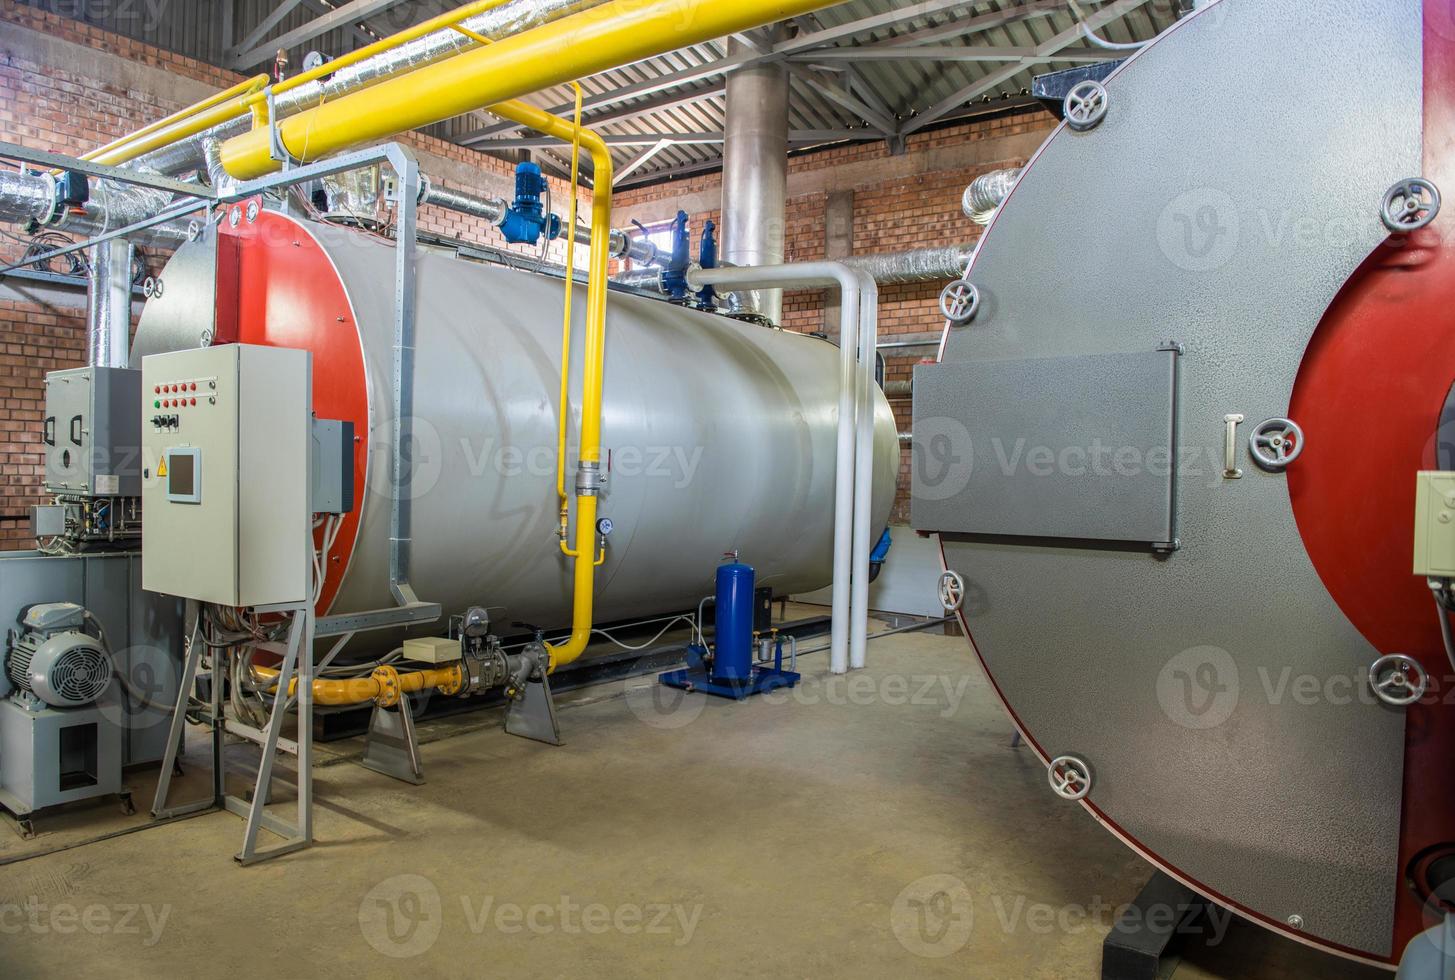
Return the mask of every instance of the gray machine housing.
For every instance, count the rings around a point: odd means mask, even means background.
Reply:
[[[45,445],[45,482],[47,490],[57,494],[134,497],[141,494],[141,415],[137,409],[141,396],[141,372],[125,368],[84,367],[46,374],[46,405],[43,437]]]
[[[89,611],[109,639],[113,669],[126,683],[112,683],[100,700],[82,707],[53,707],[21,690],[10,690],[0,701],[0,804],[19,817],[53,806],[125,791],[123,774],[126,767],[157,762],[164,753],[171,706],[176,702],[183,623],[183,600],[142,591],[140,555],[129,551],[59,557],[32,551],[0,556],[0,620],[17,623],[23,611],[72,603]],[[69,628],[65,618],[47,620],[31,619],[62,632]]]

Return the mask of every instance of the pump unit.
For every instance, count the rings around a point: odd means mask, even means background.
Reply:
[[[0,795],[0,803],[22,818],[45,807],[108,794],[124,794],[122,781],[124,710],[109,700],[115,677],[114,661],[99,632],[87,631],[91,618],[83,607],[67,601],[33,604],[22,613],[17,628],[10,631],[0,671]]]

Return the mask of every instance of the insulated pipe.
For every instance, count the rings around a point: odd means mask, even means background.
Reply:
[[[1021,168],[1008,168],[989,172],[977,176],[966,188],[962,196],[962,208],[966,216],[979,225],[988,225],[996,210],[1010,192],[1021,173]]]
[[[963,274],[974,251],[973,243],[953,246],[928,248],[895,253],[876,253],[847,257],[840,260],[852,268],[864,272],[880,284],[911,283],[957,279]]]
[[[853,529],[852,607],[853,615],[850,643],[850,669],[860,669],[866,666],[869,574],[870,556],[874,542],[871,536],[871,509],[873,466],[873,398],[876,362],[878,287],[873,278],[864,272],[857,272],[860,283],[859,323],[860,367],[857,390],[858,429],[855,456]]]
[[[764,62],[732,72],[727,78],[721,192],[722,259],[725,263],[741,267],[775,266],[784,262],[786,219],[789,85],[786,65],[776,62]],[[775,288],[756,297],[757,312],[776,324],[782,321],[783,292]],[[743,42],[733,37],[728,44],[729,58],[751,52]]]
[[[437,186],[426,177],[422,181],[419,204],[436,206],[475,216],[498,226],[509,206],[503,199],[482,197]],[[629,259],[640,265],[654,263],[657,259],[657,248],[645,239],[633,239],[623,230],[612,228],[609,249],[612,257]],[[591,226],[578,223],[574,238],[576,244],[589,246],[591,241]]]
[[[811,262],[753,268],[689,268],[686,274],[688,285],[695,290],[710,285],[735,291],[790,286],[836,286],[840,291],[840,383],[837,426],[830,665],[832,673],[845,674],[850,664],[850,634],[857,631],[857,612],[853,609],[850,582],[855,546],[855,466],[856,444],[865,444],[855,436],[859,373],[855,364],[862,325],[861,298],[867,280],[862,275],[841,262]],[[869,458],[872,465],[873,410],[856,422],[869,428]]]
[[[155,215],[169,204],[172,196],[167,192],[145,187],[129,187],[110,180],[94,181],[91,199],[80,209],[70,210],[56,218],[55,179],[49,174],[34,174],[0,170],[0,222],[23,223],[34,221],[45,228],[83,237],[88,237],[125,226]],[[132,236],[133,240],[150,245],[175,246],[188,239],[188,220],[178,219],[153,226]]]
[[[124,368],[129,366],[131,314],[131,278],[134,248],[127,240],[117,238],[93,245],[89,251],[89,262],[87,316],[87,363],[93,367]]]
[[[375,84],[366,90],[326,102],[282,120],[277,127],[281,143],[296,160],[308,162],[348,148],[370,144],[400,133],[649,57],[831,6],[833,0],[740,0],[734,3],[706,0],[610,0],[604,4]],[[257,178],[278,169],[267,126],[225,141],[221,158],[228,172],[241,179]]]

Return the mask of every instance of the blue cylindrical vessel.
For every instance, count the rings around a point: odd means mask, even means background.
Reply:
[[[716,628],[712,673],[713,681],[732,684],[745,683],[751,678],[753,647],[754,596],[755,571],[752,567],[735,560],[718,566],[716,578],[715,623]]]

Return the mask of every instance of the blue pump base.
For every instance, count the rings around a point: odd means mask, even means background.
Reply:
[[[736,683],[713,680],[706,669],[687,667],[659,675],[659,683],[691,692],[695,691],[735,700],[742,700],[748,697],[777,689],[795,686],[801,678],[801,673],[763,666],[753,666],[748,680]]]

